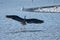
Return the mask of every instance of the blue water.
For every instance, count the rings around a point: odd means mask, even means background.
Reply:
[[[60,40],[60,13],[42,13],[28,12],[24,12],[19,9],[22,7],[28,8],[33,7],[37,7],[46,6],[55,5],[59,5],[60,4],[60,0],[33,0],[33,3],[32,0],[0,0],[0,40]],[[14,20],[6,18],[6,15],[17,15],[23,18],[24,18],[25,15],[27,19],[28,18],[34,18],[44,20],[44,23],[40,24],[28,24],[24,26],[20,23]],[[37,32],[21,32],[15,33],[13,32],[18,31],[24,29],[25,27],[25,30],[39,30],[37,29],[41,30],[43,31]],[[11,34],[11,32],[12,32],[12,33]]]

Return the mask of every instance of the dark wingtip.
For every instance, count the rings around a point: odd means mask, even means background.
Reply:
[[[43,19],[41,22],[44,23]]]
[[[44,23],[44,20],[40,20],[39,23]]]
[[[7,18],[12,18],[17,15],[6,15]]]
[[[10,18],[10,16],[8,15],[5,16],[8,18]]]

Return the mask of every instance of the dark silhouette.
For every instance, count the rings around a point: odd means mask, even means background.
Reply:
[[[8,15],[5,17],[10,18],[22,23],[24,25],[26,25],[26,23],[34,23],[38,24],[39,22],[39,24],[45,22],[43,20],[35,19],[36,18],[28,19],[24,18],[24,19],[18,16],[14,15]]]

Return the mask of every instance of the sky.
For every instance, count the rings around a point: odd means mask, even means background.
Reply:
[[[33,0],[33,3],[32,0],[0,0],[0,40],[60,40],[60,33],[59,35],[60,31],[60,13],[42,13],[28,12],[22,11],[19,9],[23,7],[25,8],[29,8],[32,7],[30,8],[34,7],[38,7],[47,6],[56,5],[60,5],[60,0]],[[44,23],[40,24],[30,24],[26,23],[28,24],[23,26],[21,23],[20,23],[14,20],[6,18],[6,15],[16,15],[20,17],[24,18],[25,15],[27,19],[30,18],[34,18],[42,20],[44,20]],[[19,32],[22,30],[42,30],[38,32]]]

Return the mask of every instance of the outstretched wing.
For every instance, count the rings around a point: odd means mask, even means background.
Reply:
[[[33,19],[26,19],[26,22],[29,23],[43,23],[44,21],[43,20]]]
[[[5,17],[10,18],[17,21],[22,22],[23,22],[23,19],[18,16],[14,15],[8,15]]]

